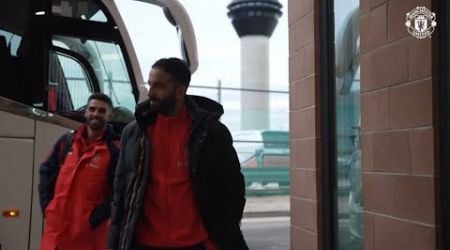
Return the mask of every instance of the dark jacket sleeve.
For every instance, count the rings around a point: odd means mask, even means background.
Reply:
[[[240,222],[242,218],[245,204],[245,185],[244,178],[240,170],[240,163],[236,152],[232,144],[232,138],[230,132],[223,124],[219,123],[211,132],[215,133],[216,142],[219,147],[221,159],[217,160],[223,170],[224,177],[221,185],[221,192],[219,224],[221,234],[217,236],[216,242],[219,250],[244,250],[248,249],[240,228]]]
[[[39,171],[39,183],[38,187],[40,204],[43,214],[45,210],[50,201],[53,199],[55,186],[57,177],[59,172],[60,160],[60,152],[62,149],[64,141],[68,134],[63,134],[57,141],[54,145],[49,156],[47,158],[40,166]]]
[[[105,221],[110,218],[111,210],[112,194],[108,195],[103,203],[92,210],[89,218],[89,222],[92,229],[96,228]],[[108,169],[108,182],[111,186],[111,190],[113,189],[113,185],[116,166],[118,161],[120,151],[119,147],[114,144],[114,142],[108,142],[108,148],[110,156],[110,163]]]
[[[111,223],[109,229],[107,243],[107,249],[118,249],[119,240],[122,222],[124,214],[124,197],[126,186],[126,167],[125,163],[126,147],[127,141],[130,136],[130,124],[122,131],[121,142],[121,149],[115,171],[114,177],[113,192],[111,206],[111,217],[110,215]]]

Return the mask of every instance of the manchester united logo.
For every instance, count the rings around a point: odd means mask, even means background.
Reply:
[[[423,39],[431,36],[435,29],[437,25],[436,18],[436,14],[432,12],[424,6],[420,6],[409,12],[406,15],[406,22],[405,24],[407,28],[409,33],[413,36],[419,39]]]

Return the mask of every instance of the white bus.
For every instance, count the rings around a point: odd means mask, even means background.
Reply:
[[[88,96],[94,92],[102,92],[109,95],[117,108],[114,122],[118,125],[127,121],[121,114],[124,110],[133,111],[136,103],[145,98],[146,91],[142,75],[130,37],[114,0],[0,0],[0,209],[2,213],[0,220],[0,249],[13,250],[38,249],[42,228],[42,217],[40,209],[37,189],[38,185],[38,168],[55,141],[65,131],[78,127]],[[176,0],[142,0],[138,2],[156,6],[173,26],[180,39],[181,53],[189,64],[192,72],[196,70],[198,63],[195,37],[190,19],[182,5]]]

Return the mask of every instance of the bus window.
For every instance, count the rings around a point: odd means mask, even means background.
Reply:
[[[12,56],[17,57],[17,51],[21,42],[22,38],[20,35],[16,34],[0,29],[0,37],[4,37],[0,39],[4,39],[5,42],[0,49],[8,48],[6,49],[9,51],[9,55]]]
[[[67,55],[57,52],[51,51],[49,59],[50,63],[49,68],[48,104],[48,111],[71,111],[79,109],[85,105],[89,96],[92,92],[93,88],[86,71],[80,62],[76,59]]]
[[[27,92],[28,88],[26,77],[28,76],[26,69],[27,65],[24,63],[23,54],[25,46],[23,37],[30,27],[29,25],[30,1],[18,0],[2,0],[0,3],[0,71],[2,72],[2,76],[1,80],[2,86],[0,89],[0,96],[4,97],[27,104],[31,102],[29,94],[31,94]],[[23,51],[21,56],[19,51]]]
[[[108,42],[64,36],[54,36],[52,42],[53,46],[69,50],[82,56],[87,61],[94,71],[95,77],[98,83],[98,89],[102,92],[110,96],[113,102],[114,106],[119,106],[124,107],[130,110],[134,110],[136,104],[132,91],[131,82],[120,46],[112,42]]]
[[[105,15],[98,5],[92,0],[52,0],[52,14],[56,16],[68,17],[73,18],[77,18],[85,20],[101,22],[107,22],[107,19]]]

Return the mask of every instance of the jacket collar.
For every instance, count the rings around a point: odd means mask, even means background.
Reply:
[[[120,138],[114,131],[113,127],[111,124],[107,124],[103,134],[101,140],[107,142],[117,140],[121,139]],[[87,128],[87,124],[84,124],[74,132],[76,136],[82,136],[85,131]]]
[[[199,96],[187,95],[185,99],[187,109],[189,114],[193,121],[193,125],[200,123],[205,118],[218,120],[224,112],[222,105],[208,98]],[[135,118],[138,125],[143,129],[144,129],[149,125],[154,123],[157,115],[158,114],[150,109],[150,102],[148,99],[143,102],[137,105],[135,112]]]

